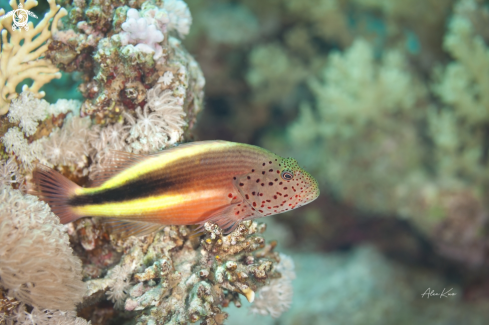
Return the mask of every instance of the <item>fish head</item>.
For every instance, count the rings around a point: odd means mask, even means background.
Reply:
[[[244,200],[249,203],[255,213],[253,218],[262,217],[281,213],[289,211],[305,205],[313,201],[318,197],[320,192],[317,181],[307,172],[299,166],[296,160],[292,158],[283,158],[277,157],[267,162],[259,164],[250,174],[243,175],[237,179],[236,185]]]
[[[318,182],[309,173],[299,166],[296,160],[292,158],[282,158],[280,174],[283,183],[282,190],[292,198],[287,205],[292,203],[292,209],[294,209],[305,205],[317,199],[320,193]],[[286,186],[287,190],[283,190]]]

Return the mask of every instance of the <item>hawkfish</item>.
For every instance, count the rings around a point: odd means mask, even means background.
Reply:
[[[283,158],[265,149],[252,145],[222,141],[204,141],[181,145],[164,150],[156,154],[141,155],[117,151],[112,151],[113,159],[96,178],[91,187],[81,187],[51,168],[39,164],[33,171],[34,192],[49,205],[54,213],[59,216],[61,223],[66,224],[83,217],[107,218],[115,230],[130,235],[143,235],[157,230],[167,225],[198,225],[202,228],[205,222],[212,222],[221,227],[226,234],[232,232],[242,221],[274,215],[295,209],[311,202],[319,196],[318,183],[311,175],[301,168],[294,158]]]

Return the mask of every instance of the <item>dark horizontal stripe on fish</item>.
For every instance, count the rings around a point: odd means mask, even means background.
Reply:
[[[80,206],[92,204],[100,204],[114,202],[121,202],[153,196],[157,196],[162,195],[166,192],[179,189],[190,189],[202,186],[203,183],[213,180],[218,173],[228,173],[232,174],[233,170],[240,169],[241,165],[254,164],[257,159],[255,150],[246,148],[233,148],[225,150],[215,150],[204,152],[177,160],[169,164],[163,169],[150,172],[136,179],[129,179],[125,185],[92,194],[80,195],[72,198],[68,203],[72,206]]]
[[[172,188],[176,184],[174,180],[168,178],[163,175],[153,175],[156,173],[152,173],[143,178],[136,179],[119,187],[108,189],[98,193],[75,196],[68,201],[69,205],[74,206],[80,206],[94,204],[101,204],[113,202],[120,202],[153,196],[160,195]],[[183,179],[177,181],[182,185]]]

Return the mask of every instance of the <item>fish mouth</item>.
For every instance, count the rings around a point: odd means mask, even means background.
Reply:
[[[319,197],[320,193],[320,192],[319,188],[316,188],[316,190],[308,196],[308,200],[310,200],[307,202],[311,202],[315,200]]]

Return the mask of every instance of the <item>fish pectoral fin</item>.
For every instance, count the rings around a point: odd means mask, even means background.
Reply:
[[[204,233],[204,223],[209,222],[218,225],[222,230],[225,235],[226,235],[234,231],[241,221],[242,217],[238,212],[241,205],[245,204],[242,200],[238,201],[233,199],[233,203],[216,209],[206,216],[200,224],[199,222],[199,226],[192,231],[191,236],[196,236],[200,235]]]
[[[103,224],[109,228],[111,233],[119,235],[123,237],[137,236],[137,237],[146,235],[160,230],[166,226],[161,224],[141,221],[126,220],[122,220],[117,218],[100,218],[100,220]]]

